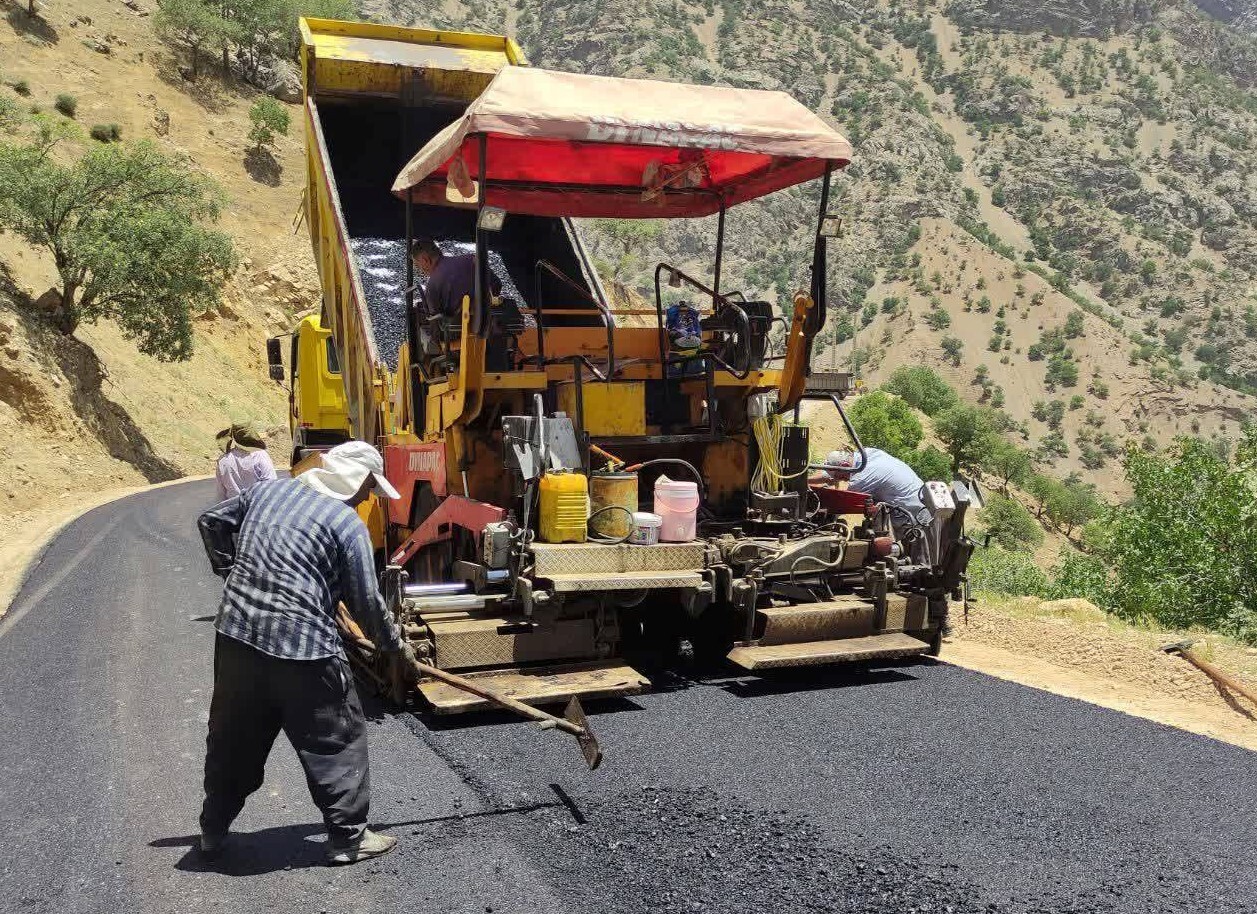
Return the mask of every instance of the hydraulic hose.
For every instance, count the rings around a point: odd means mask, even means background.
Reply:
[[[595,517],[607,511],[616,510],[624,511],[629,517],[629,532],[622,537],[611,538],[587,534],[589,542],[611,545],[618,544],[625,542],[632,536],[636,528],[633,518],[633,511],[622,505],[607,505],[591,513],[587,521],[587,529]]]
[[[623,472],[635,472],[648,467],[661,464],[670,464],[682,466],[688,470],[698,485],[700,495],[705,502],[707,495],[705,482],[700,472],[689,462],[676,458],[656,458],[624,468]]]

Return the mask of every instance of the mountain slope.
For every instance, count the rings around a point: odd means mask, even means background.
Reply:
[[[882,2],[724,2],[507,0],[445,4],[439,14],[409,0],[365,0],[364,11],[389,20],[511,32],[523,43],[534,64],[559,69],[782,89],[809,105],[853,138],[857,156],[835,184],[848,235],[831,250],[830,292],[840,305],[826,332],[821,363],[848,364],[853,352],[873,380],[906,359],[943,366],[971,397],[989,402],[998,386],[1011,419],[1029,433],[1027,444],[1068,451],[1051,459],[1060,473],[1083,469],[1109,494],[1122,494],[1114,454],[1127,440],[1162,442],[1179,432],[1234,437],[1241,421],[1257,415],[1257,188],[1257,42],[1183,2],[972,0],[907,6]],[[728,285],[784,302],[806,279],[816,190],[809,186],[738,208],[729,216]],[[608,223],[588,227],[592,246],[611,273],[653,295],[644,278],[660,256],[708,271],[715,228],[710,220],[629,231]],[[1066,412],[1059,441],[1033,414],[1036,402],[1078,396],[1086,405]],[[1032,359],[1031,348],[1077,311],[1084,331],[1044,359]],[[957,366],[939,348],[945,334],[962,342]],[[946,310],[951,327],[932,331],[924,318]],[[990,383],[969,384],[982,364]]]

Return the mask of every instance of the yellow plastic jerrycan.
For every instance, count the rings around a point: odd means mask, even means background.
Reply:
[[[589,498],[585,474],[570,472],[555,472],[544,475],[540,480],[539,517],[540,539],[547,543],[586,542],[586,527],[589,511]]]

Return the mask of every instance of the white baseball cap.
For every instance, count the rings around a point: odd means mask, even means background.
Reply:
[[[384,466],[380,452],[370,444],[359,440],[351,440],[330,449],[322,454],[322,467],[309,469],[296,478],[318,492],[345,502],[356,495],[369,476],[374,477],[373,491],[382,497],[395,500],[400,497],[398,492],[383,474]]]
[[[851,451],[842,449],[829,451],[825,462],[828,467],[837,467],[845,469],[854,469],[853,455]]]

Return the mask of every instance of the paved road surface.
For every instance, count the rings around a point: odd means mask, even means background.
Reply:
[[[211,484],[195,483],[135,496],[91,512],[54,542],[0,627],[0,912],[412,911],[467,912],[867,912],[1257,912],[1257,754],[945,665],[824,674],[817,679],[670,681],[662,692],[600,707],[593,720],[608,756],[602,771],[587,775],[570,740],[494,718],[463,728],[430,727],[414,717],[379,715],[371,728],[375,823],[402,836],[402,848],[382,860],[337,871],[321,867],[321,829],[292,750],[279,741],[264,787],[246,807],[235,848],[217,869],[205,868],[190,849],[197,814],[217,582],[204,567],[192,520],[212,496]]]

